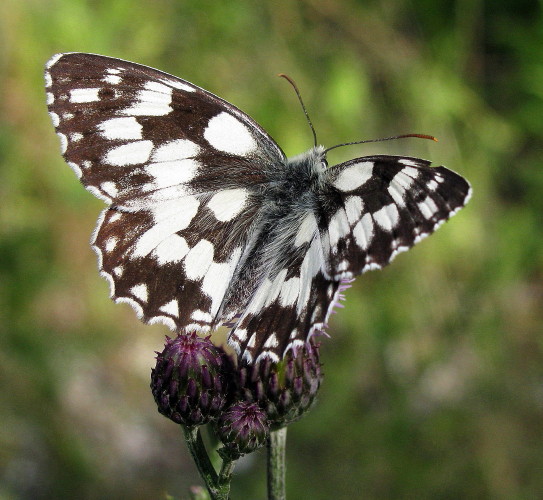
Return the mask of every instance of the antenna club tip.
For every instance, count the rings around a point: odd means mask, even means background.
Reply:
[[[435,137],[431,135],[423,134],[405,134],[403,135],[397,136],[394,138],[407,138],[411,137],[425,139],[432,140],[436,142],[438,142],[438,139]]]

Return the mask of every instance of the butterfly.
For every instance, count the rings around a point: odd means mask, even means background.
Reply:
[[[61,143],[61,153],[87,190],[107,203],[92,238],[101,273],[109,282],[113,300],[130,304],[145,323],[162,322],[177,332],[200,331],[205,333],[226,323],[231,329],[228,340],[245,363],[255,363],[266,357],[276,361],[326,328],[332,310],[356,275],[385,266],[396,256],[430,234],[468,202],[471,190],[467,180],[442,166],[432,168],[429,161],[405,156],[376,155],[352,159],[328,168],[325,150],[321,145],[288,159],[278,145],[254,120],[233,105],[194,84],[152,68],[119,59],[84,53],[56,54],[46,65],[45,77],[48,109]]]

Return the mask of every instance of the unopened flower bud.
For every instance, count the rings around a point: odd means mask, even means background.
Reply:
[[[235,459],[242,455],[252,452],[264,445],[269,434],[269,425],[264,411],[255,403],[251,403],[243,401],[231,406],[222,413],[216,425],[216,431],[219,438],[223,443],[225,447],[220,450],[221,454],[227,454],[230,458]]]
[[[255,365],[243,365],[237,370],[238,376],[238,389],[241,399],[248,402],[255,402],[265,411],[272,430],[276,430],[300,418],[312,406],[321,383],[323,376],[319,359],[319,346],[312,343],[306,343],[304,347],[294,351],[290,350],[280,362],[273,362],[267,357]]]
[[[230,364],[227,357],[223,350],[212,343],[208,338],[199,337],[196,333],[180,334],[174,341],[167,337],[164,350],[158,354],[155,368],[151,371],[151,389],[160,413],[177,423],[189,426],[202,425],[216,418],[226,404]]]

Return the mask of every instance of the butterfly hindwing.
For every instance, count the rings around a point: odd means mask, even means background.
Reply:
[[[316,333],[321,333],[326,327],[333,305],[339,301],[340,282],[330,280],[324,276],[322,246],[316,225],[312,227],[313,216],[309,213],[298,227],[298,232],[304,236],[299,238],[298,245],[295,238],[290,238],[290,243],[276,254],[277,259],[268,266],[269,271],[252,297],[231,333],[230,344],[242,355],[245,361],[252,362],[264,356],[277,360],[289,349],[301,346]],[[265,330],[266,336],[258,335]]]
[[[204,232],[198,224],[207,217],[201,213],[209,209],[204,205],[195,207],[195,202],[189,203],[182,199],[179,204],[179,211],[172,211],[169,216],[157,221],[149,211],[125,212],[118,209],[107,209],[93,239],[93,245],[99,255],[102,274],[110,280],[112,297],[116,300],[130,303],[146,321],[162,321],[174,329],[187,329],[206,330],[219,321],[216,317],[246,243],[245,237],[236,232],[238,238],[233,238],[234,230],[227,224],[207,221]],[[245,226],[242,220],[235,231],[243,230]],[[186,229],[182,229],[193,214],[194,216]],[[206,238],[208,231],[213,232]]]

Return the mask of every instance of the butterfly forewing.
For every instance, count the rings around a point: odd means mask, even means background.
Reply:
[[[336,166],[326,172],[327,179],[340,195],[330,213],[323,236],[327,257],[327,271],[333,279],[349,279],[360,273],[385,266],[399,253],[407,250],[434,231],[468,201],[471,192],[469,184],[459,175],[443,167],[430,167],[430,162],[416,158],[388,156],[362,157]]]
[[[277,144],[257,123],[234,106],[191,83],[149,67],[98,55],[75,53],[54,56],[46,66],[46,88],[49,111],[61,143],[62,154],[87,189],[110,205],[101,214],[92,242],[99,258],[100,271],[109,281],[113,299],[130,303],[146,322],[162,321],[176,331],[207,330],[226,322],[232,327],[229,341],[246,363],[256,362],[266,356],[278,361],[288,350],[302,345],[314,334],[323,330],[347,283],[357,274],[386,265],[400,252],[408,249],[433,231],[467,202],[470,192],[467,181],[443,167],[432,168],[427,161],[407,157],[377,156],[360,158],[326,169],[325,150],[319,146],[288,161]]]
[[[151,68],[120,60],[96,55],[75,53],[56,56],[47,64],[46,77],[49,110],[61,142],[62,153],[88,190],[112,205],[103,213],[92,242],[99,256],[101,270],[110,282],[112,295],[116,300],[129,302],[145,320],[162,320],[175,329],[208,327],[221,321],[217,314],[254,224],[261,201],[259,186],[266,181],[265,170],[284,165],[284,154],[271,138],[250,118],[232,105],[208,92],[185,81]]]

